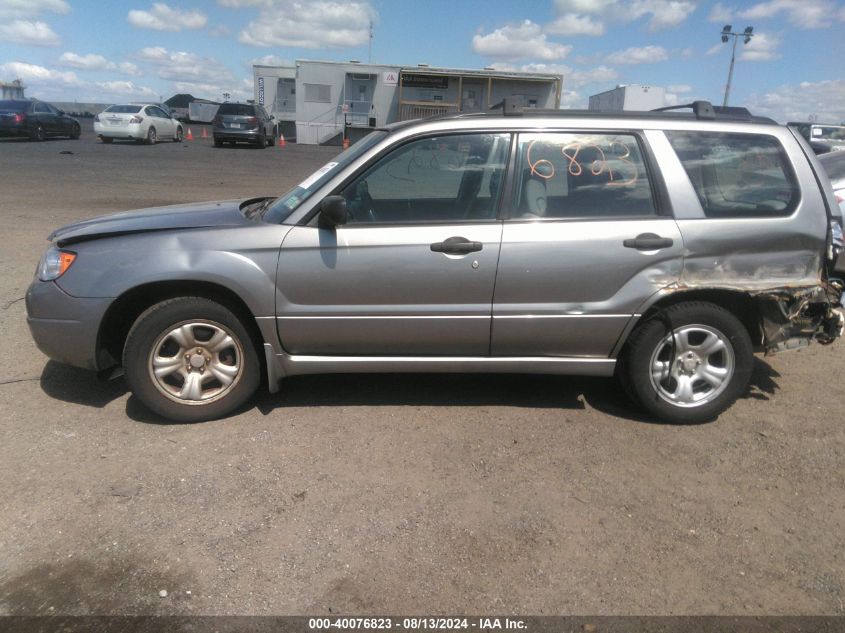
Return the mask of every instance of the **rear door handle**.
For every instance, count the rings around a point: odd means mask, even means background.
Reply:
[[[447,239],[442,242],[432,243],[430,246],[431,251],[449,254],[466,254],[482,250],[483,246],[482,242],[471,241],[463,237],[455,236]]]
[[[633,248],[644,251],[657,250],[671,247],[674,243],[672,238],[665,238],[652,233],[643,233],[632,239],[624,239],[623,246],[627,248]]]

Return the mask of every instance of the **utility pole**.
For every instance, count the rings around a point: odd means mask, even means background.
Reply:
[[[371,64],[372,62],[372,43],[374,35],[373,26],[373,21],[371,18],[369,21],[369,32],[368,55],[368,63]]]
[[[733,38],[732,55],[729,69],[729,73],[724,96],[723,107],[727,107],[729,99],[730,92],[735,62],[735,55],[737,43],[737,38],[744,37],[744,44],[748,44],[753,36],[753,27],[750,26],[746,27],[743,33],[732,32],[732,25],[725,25],[721,33],[721,39],[724,44],[732,37]]]

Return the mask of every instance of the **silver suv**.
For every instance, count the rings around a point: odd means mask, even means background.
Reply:
[[[392,125],[371,134],[280,197],[148,209],[84,221],[55,231],[26,298],[29,326],[40,349],[54,359],[114,375],[123,370],[134,394],[153,411],[172,420],[193,421],[222,417],[247,402],[262,382],[275,393],[283,376],[335,372],[519,372],[618,376],[633,400],[657,419],[694,423],[715,417],[746,391],[755,352],[769,353],[817,342],[831,343],[843,332],[842,284],[829,273],[841,245],[841,220],[829,182],[805,140],[787,128],[737,109],[718,109],[705,102],[690,103],[691,112],[615,113],[521,110],[518,103],[505,102],[500,113],[446,116]]]

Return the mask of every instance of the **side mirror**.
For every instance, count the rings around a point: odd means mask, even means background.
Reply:
[[[320,212],[319,219],[320,225],[326,228],[333,228],[337,226],[347,224],[346,200],[343,196],[333,195],[323,199],[320,204]]]
[[[269,118],[271,120],[275,120],[275,116],[274,115],[270,115]]]

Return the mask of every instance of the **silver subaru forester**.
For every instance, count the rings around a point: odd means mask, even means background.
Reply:
[[[153,411],[175,421],[199,421],[225,416],[246,402],[263,381],[273,393],[286,375],[334,372],[519,372],[618,376],[631,399],[656,418],[682,423],[713,419],[746,391],[755,352],[771,353],[816,342],[830,343],[843,334],[842,284],[832,270],[842,243],[841,219],[828,179],[803,138],[770,120],[700,102],[684,106],[692,112],[614,113],[526,110],[507,100],[499,112],[444,116],[377,129],[282,196],[149,209],[82,221],[55,231],[26,298],[29,326],[39,348],[53,359],[113,375],[123,372],[134,394]]]

